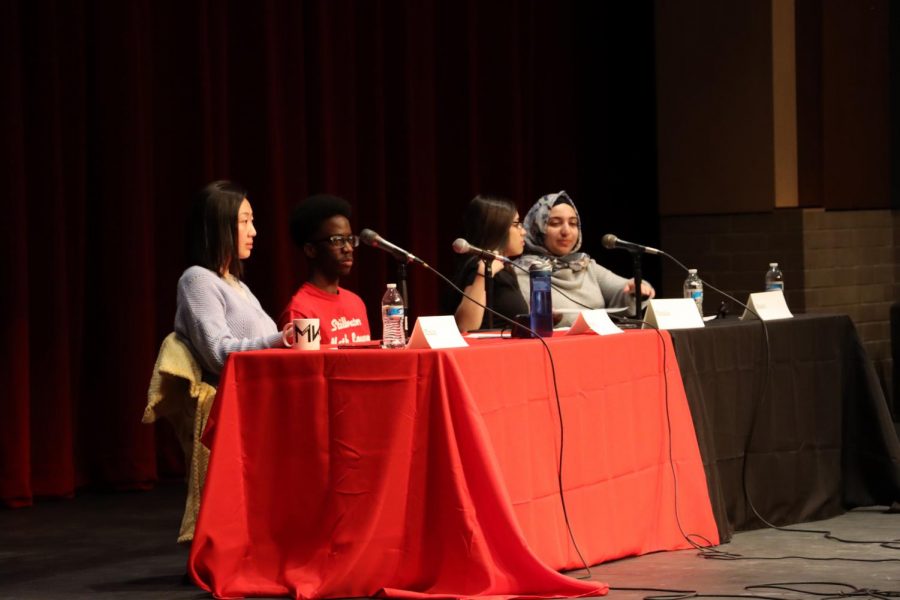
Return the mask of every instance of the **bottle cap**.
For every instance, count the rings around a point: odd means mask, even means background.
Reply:
[[[394,283],[387,283],[387,286],[385,286],[389,289],[393,289],[396,288],[396,284]]]
[[[693,268],[689,269],[688,268],[688,273],[694,275],[698,273],[697,269]]]
[[[769,267],[772,268],[776,268],[778,267],[778,263],[776,262],[772,262],[774,263],[769,263]]]
[[[539,260],[541,261],[536,261],[530,265],[529,270],[531,272],[551,272],[551,262],[544,260]]]

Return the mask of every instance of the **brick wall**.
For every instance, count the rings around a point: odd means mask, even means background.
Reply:
[[[769,213],[742,215],[664,217],[661,224],[661,247],[680,260],[689,268],[697,268],[701,277],[744,303],[750,292],[763,291],[765,275],[769,262],[778,262],[784,274],[786,298],[791,309],[800,312],[805,310],[802,224],[803,216],[801,210],[780,210]],[[685,274],[667,260],[663,265],[663,294],[667,297],[679,297]],[[704,310],[708,314],[713,314],[724,298],[711,290],[705,290]],[[739,307],[731,306],[732,312],[740,311]]]
[[[804,261],[806,272],[806,308],[808,312],[841,312],[850,315],[886,389],[891,390],[891,371],[890,308],[892,303],[900,299],[900,287],[897,276],[900,271],[900,215],[888,210],[826,212],[822,210],[806,209],[803,213]]]
[[[778,262],[784,274],[787,303],[794,313],[811,312],[847,313],[851,318],[889,396],[892,383],[892,367],[889,316],[891,304],[900,298],[900,213],[888,210],[826,212],[820,209],[785,209],[763,214],[663,217],[661,224],[661,246],[690,268],[697,267],[701,277],[744,302],[751,291],[762,291],[768,262]],[[662,292],[665,297],[680,297],[684,273],[668,261],[663,266]],[[707,288],[704,305],[707,315],[715,312],[723,298]],[[740,307],[732,307],[731,312],[740,312]]]

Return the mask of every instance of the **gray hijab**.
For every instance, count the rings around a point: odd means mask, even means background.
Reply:
[[[531,207],[522,223],[526,231],[525,244],[525,253],[517,262],[528,268],[532,263],[544,260],[551,260],[554,270],[565,268],[570,268],[574,271],[582,270],[590,261],[590,257],[586,254],[578,251],[582,243],[582,231],[580,225],[580,218],[577,208],[569,195],[564,191],[544,195]],[[550,212],[553,207],[561,203],[570,204],[579,220],[579,227],[578,236],[570,254],[560,257],[556,256],[545,247],[545,234]]]

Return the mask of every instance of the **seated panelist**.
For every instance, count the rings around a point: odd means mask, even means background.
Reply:
[[[187,343],[202,369],[204,380],[215,384],[227,356],[231,352],[283,346],[282,337],[275,324],[241,278],[243,273],[243,261],[251,255],[257,231],[254,226],[252,208],[245,190],[230,181],[215,181],[206,186],[200,193],[193,206],[187,229],[189,265],[180,278],[177,287],[177,303],[174,328],[177,335]]]
[[[332,195],[318,194],[308,198],[295,207],[290,220],[290,231],[293,241],[303,252],[307,260],[309,271],[307,281],[301,285],[281,314],[279,322],[283,327],[296,318],[318,318],[321,331],[321,342],[327,344],[345,344],[370,340],[370,330],[364,303],[359,296],[339,285],[340,277],[348,275],[353,265],[354,250],[359,244],[359,237],[353,234],[350,224],[351,206],[346,200]]]
[[[466,241],[472,246],[491,251],[506,257],[514,257],[520,255],[525,247],[522,226],[515,205],[505,198],[483,195],[479,195],[470,201],[463,218],[463,230]],[[493,282],[492,309],[512,319],[528,312],[528,308],[511,265],[505,265],[500,261],[493,261],[491,268]],[[442,298],[442,312],[453,315],[461,332],[485,328],[488,320],[485,309],[450,289]],[[453,281],[459,287],[482,304],[486,304],[485,269],[484,261],[475,256],[463,255],[460,259]],[[507,323],[495,317],[494,328],[510,327]]]
[[[540,198],[528,212],[524,220],[525,234],[525,252],[516,262],[526,270],[517,272],[520,286],[528,301],[530,286],[528,270],[533,263],[550,260],[552,266],[551,285],[552,304],[554,311],[562,309],[573,311],[564,313],[557,325],[570,326],[574,321],[578,310],[631,306],[634,289],[634,279],[626,279],[601,266],[586,253],[578,251],[582,243],[582,233],[579,215],[573,201],[563,190]],[[642,293],[652,298],[656,295],[653,287],[646,282],[642,282]]]

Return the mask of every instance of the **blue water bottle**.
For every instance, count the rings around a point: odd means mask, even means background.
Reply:
[[[549,262],[543,261],[534,263],[530,267],[529,271],[530,279],[530,327],[542,337],[552,337],[553,325],[551,290],[551,266]]]

